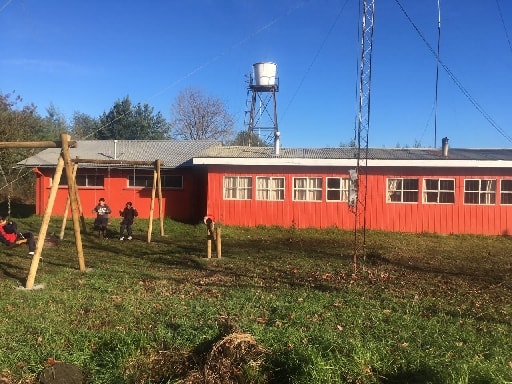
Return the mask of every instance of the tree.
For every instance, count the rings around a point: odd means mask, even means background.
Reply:
[[[43,119],[38,115],[34,104],[21,105],[23,101],[22,97],[14,93],[4,94],[0,93],[0,134],[4,141],[30,141],[39,140],[36,133],[43,130],[45,125]],[[28,202],[33,202],[34,198],[34,175],[31,173],[27,174],[23,174],[19,171],[13,174],[13,167],[18,162],[34,154],[35,150],[22,148],[17,149],[11,148],[5,148],[0,151],[0,198],[5,199],[9,193],[12,199]]]
[[[246,146],[261,147],[270,146],[269,144],[262,140],[257,134],[253,133],[252,134],[247,131],[241,131],[236,134],[234,139],[228,145],[242,146]]]
[[[34,132],[38,140],[59,140],[61,132],[67,132],[68,128],[67,120],[63,114],[51,103],[49,107],[46,109],[47,115],[43,120],[43,126],[36,132]]]
[[[160,112],[154,114],[154,108],[146,104],[133,104],[127,95],[124,99],[116,101],[114,105],[108,113],[103,113],[99,120],[100,125],[100,129],[96,131],[95,138],[102,140],[113,139],[136,140],[161,140],[169,137],[170,133],[170,125],[164,118]]]
[[[77,140],[82,139],[94,138],[96,133],[100,128],[100,124],[99,120],[79,111],[75,111],[72,118],[71,133],[72,137]]]
[[[171,124],[173,137],[181,139],[198,140],[205,139],[227,141],[233,136],[234,119],[228,112],[225,105],[220,99],[204,95],[200,90],[193,88],[187,88],[178,95],[171,107]]]

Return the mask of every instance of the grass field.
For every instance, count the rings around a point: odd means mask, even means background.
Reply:
[[[0,257],[0,383],[36,383],[38,375],[46,365],[59,361],[80,366],[88,383],[302,383],[511,383],[512,377],[512,239],[507,237],[449,236],[367,232],[364,259],[360,256],[356,275],[353,266],[354,233],[349,231],[222,227],[222,259],[206,259],[206,232],[204,226],[193,226],[165,221],[165,238],[154,231],[151,244],[145,243],[147,221],[136,222],[136,240],[120,242],[116,237],[101,241],[96,234],[82,234],[87,272],[79,271],[72,229],[68,229],[64,240],[56,247],[44,249],[36,280],[37,290],[23,289],[31,261],[24,246],[2,247]],[[214,348],[228,334],[251,335],[256,352],[244,359],[238,349],[229,379],[218,380],[205,368]],[[38,232],[41,218],[32,217],[17,220],[20,227]],[[54,218],[49,232],[59,233],[61,219]],[[111,229],[117,229],[119,222],[113,219]]]

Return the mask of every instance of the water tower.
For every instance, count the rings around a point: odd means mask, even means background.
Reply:
[[[260,62],[253,65],[253,70],[250,76],[248,89],[247,104],[250,102],[249,117],[246,123],[249,134],[258,136],[260,140],[266,143],[274,143],[279,140],[279,134],[277,118],[276,99],[276,93],[279,89],[277,73],[277,65],[272,62]]]

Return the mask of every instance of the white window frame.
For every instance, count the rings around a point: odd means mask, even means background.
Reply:
[[[496,179],[484,179],[464,179],[464,205],[496,205]],[[478,189],[467,190],[468,183],[474,184],[478,184]],[[470,200],[471,195],[471,202]]]
[[[423,192],[422,194],[423,198],[422,200],[424,204],[455,204],[455,179],[443,178],[429,178],[423,178]],[[429,181],[437,182],[436,188],[433,187]],[[452,184],[452,189],[447,188],[450,183]]]
[[[256,176],[256,200],[265,201],[284,201],[285,197],[285,177],[261,176]]]
[[[223,196],[224,200],[252,200],[252,176],[224,176],[223,181]]]
[[[500,180],[500,203],[503,205],[512,205],[512,179],[504,179]],[[509,188],[505,189],[504,186],[504,181],[508,184],[510,184]],[[506,197],[505,199],[503,198]]]
[[[322,177],[293,177],[293,201],[322,202]]]
[[[326,202],[348,202],[349,198],[350,182],[350,178],[338,177],[326,177]],[[335,187],[329,185],[331,180],[339,181],[339,186]],[[333,195],[337,196],[337,198],[333,198]]]
[[[386,179],[386,202],[391,203],[406,203],[411,204],[418,203],[419,191],[419,178],[411,178],[407,177],[403,178],[397,177],[395,178],[391,177]],[[409,183],[411,181],[416,181],[417,184],[416,189],[412,189],[404,185]],[[415,194],[415,199],[410,198],[407,196],[414,196]]]

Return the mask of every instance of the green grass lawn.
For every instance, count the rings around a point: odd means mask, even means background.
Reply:
[[[160,236],[156,220],[151,244],[146,243],[147,220],[136,222],[136,240],[120,242],[116,237],[101,241],[96,234],[82,234],[87,272],[80,272],[72,229],[68,229],[64,240],[56,247],[44,248],[35,283],[43,289],[23,290],[31,261],[24,246],[2,247],[0,255],[0,371],[5,383],[34,383],[45,365],[55,360],[80,366],[89,383],[214,383],[201,377],[211,348],[230,331],[252,335],[262,351],[259,361],[238,366],[238,383],[481,383],[512,383],[512,239],[507,237],[455,236],[367,232],[365,252],[359,252],[357,274],[353,266],[354,233],[349,231],[222,227],[222,259],[206,259],[206,231],[204,226],[193,226],[165,221],[165,237]],[[32,217],[18,220],[19,227],[38,233],[41,218]],[[53,218],[49,233],[60,231],[61,218]],[[114,219],[110,228],[117,230],[119,221]]]

